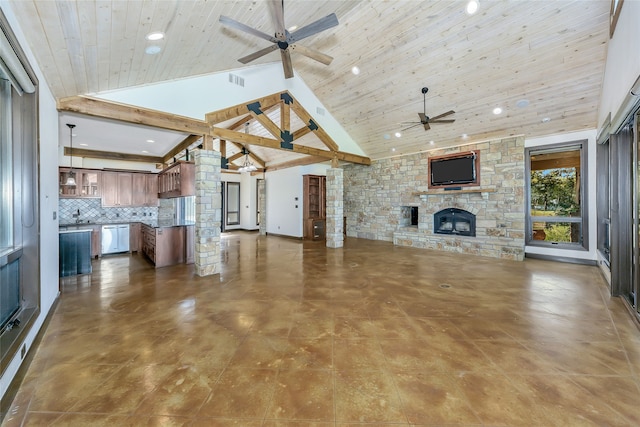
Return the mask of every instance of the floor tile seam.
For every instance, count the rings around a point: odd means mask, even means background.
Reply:
[[[575,381],[576,377],[587,377],[592,375],[561,375],[568,379],[572,383],[586,393],[593,397],[595,401],[604,406],[611,411],[629,423],[629,425],[634,425],[635,421],[628,419],[628,417],[617,409],[609,404],[606,400],[601,398],[593,393],[593,392],[582,385]],[[625,376],[620,375],[614,377],[623,378],[628,378]],[[636,388],[640,387],[636,381]]]

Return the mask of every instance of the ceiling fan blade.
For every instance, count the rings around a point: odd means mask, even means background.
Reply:
[[[275,25],[276,38],[282,41],[286,41],[286,32],[284,20],[284,11],[283,0],[270,0],[271,9]]]
[[[430,118],[430,120],[428,121],[432,122],[435,120],[440,119],[438,118],[444,117],[448,115],[453,114],[456,112],[452,110],[449,111],[434,117]]]
[[[423,124],[428,122],[428,119],[424,113],[417,113],[419,114],[420,122],[421,123]]]
[[[297,51],[302,54],[308,57],[329,66],[333,59],[334,58],[315,49],[295,44],[288,47],[293,51]]]
[[[246,25],[231,18],[221,15],[219,19],[219,22],[226,26],[240,30],[255,36],[274,43],[279,42],[276,38],[260,31]]]
[[[339,23],[336,15],[333,13],[312,23],[297,30],[290,34],[287,40],[288,43],[291,44],[318,33],[327,29],[338,25]]]
[[[451,123],[455,122],[455,119],[447,119],[443,120],[429,120],[429,123]]]
[[[424,124],[424,127],[425,131],[430,129],[430,127],[429,122],[422,123]]]
[[[284,50],[280,49],[285,77],[285,79],[288,79],[293,77],[294,76],[292,64],[289,50],[287,49]]]
[[[410,129],[420,125],[423,123],[416,123],[412,125],[405,128],[401,129],[401,132],[403,132]]]
[[[242,58],[238,59],[238,61],[244,64],[246,64],[267,54],[279,48],[277,44],[273,44],[273,45],[255,52]]]

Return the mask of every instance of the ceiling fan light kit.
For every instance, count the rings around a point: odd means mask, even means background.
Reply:
[[[283,0],[270,0],[269,2],[275,23],[276,30],[274,36],[265,33],[226,16],[220,15],[219,22],[226,26],[245,32],[273,43],[272,45],[238,59],[241,63],[246,64],[280,48],[281,57],[285,78],[290,78],[294,76],[290,53],[294,51],[329,66],[333,58],[315,49],[295,43],[339,24],[337,16],[333,13],[317,20],[292,32],[286,29],[284,22],[284,9]]]

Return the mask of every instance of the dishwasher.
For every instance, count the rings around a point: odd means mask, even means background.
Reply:
[[[129,228],[129,224],[114,224],[110,225],[102,225],[101,254],[107,254],[125,252],[129,252],[129,239],[130,233]]]

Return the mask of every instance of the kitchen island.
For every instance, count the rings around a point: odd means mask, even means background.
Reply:
[[[142,237],[142,252],[152,261],[156,268],[183,263],[189,264],[194,262],[194,226],[192,222],[174,223],[176,222],[160,222],[156,224],[147,224],[143,223],[141,227]]]

